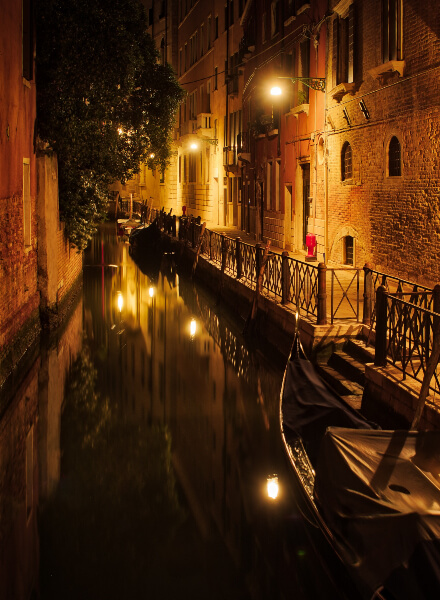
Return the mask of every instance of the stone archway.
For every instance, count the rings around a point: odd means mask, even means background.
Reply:
[[[358,231],[349,225],[347,225],[340,228],[334,236],[329,252],[328,260],[331,262],[341,264],[346,264],[345,248],[344,243],[348,237],[353,239],[353,266],[356,266],[356,259],[358,254],[360,253],[364,254],[365,250],[364,244],[363,244],[359,235]]]

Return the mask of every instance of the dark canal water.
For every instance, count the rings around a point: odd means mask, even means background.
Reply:
[[[62,330],[30,356],[25,374],[14,380],[11,391],[3,390],[0,445],[0,599],[121,599],[290,599],[341,598],[309,545],[289,487],[278,427],[278,404],[284,364],[270,352],[250,348],[241,335],[242,325],[214,297],[177,271],[172,259],[165,256],[160,274],[144,273],[130,258],[128,244],[118,239],[114,227],[108,226],[97,235],[85,256],[83,292]],[[266,488],[267,477],[277,473],[280,488],[277,500],[268,499]]]

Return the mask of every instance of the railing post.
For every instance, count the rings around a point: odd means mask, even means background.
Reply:
[[[325,263],[318,263],[318,284],[317,321],[317,325],[327,325],[327,317],[326,302],[327,298],[326,289],[326,278],[327,268]]]
[[[175,239],[176,238],[177,226],[177,217],[178,216],[174,215],[172,217],[172,235]]]
[[[213,232],[211,230],[207,230],[209,231],[209,257],[211,261],[212,259],[212,238]]]
[[[282,304],[285,304],[289,302],[289,290],[290,286],[289,285],[290,280],[289,265],[289,260],[288,262],[289,253],[286,251],[282,251],[282,263],[281,276],[282,280],[281,282],[282,300]]]
[[[261,243],[257,243],[255,246],[256,251],[255,254],[255,281],[257,285],[260,270],[261,256]]]
[[[221,234],[221,272],[223,273],[225,272],[226,264],[227,252],[226,243],[226,239],[224,234]]]
[[[363,268],[364,272],[364,293],[363,316],[363,324],[367,326],[371,326],[371,319],[373,303],[373,276],[372,271],[373,265],[370,263],[366,263]]]
[[[387,358],[387,298],[385,286],[381,285],[376,289],[376,328],[375,351],[375,357],[374,364],[379,367],[386,366]]]
[[[242,277],[242,264],[241,243],[241,238],[237,236],[236,241],[236,278],[239,279]]]

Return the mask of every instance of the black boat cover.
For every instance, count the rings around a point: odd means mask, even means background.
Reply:
[[[312,465],[315,464],[321,441],[327,428],[331,426],[354,428],[367,428],[378,427],[365,419],[355,410],[343,401],[321,378],[310,361],[302,358],[295,358],[288,361],[285,374],[282,403],[283,430],[287,440],[293,435],[301,438]]]
[[[365,430],[330,427],[322,441],[316,468],[315,485],[315,499],[325,521],[333,534],[347,565],[351,565],[357,577],[370,589],[374,590],[383,584],[397,599],[440,599],[440,431],[422,432]]]

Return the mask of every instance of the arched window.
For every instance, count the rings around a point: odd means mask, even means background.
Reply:
[[[390,141],[389,145],[388,154],[388,172],[389,176],[401,176],[401,148],[400,143],[397,137],[393,136]]]
[[[347,180],[352,178],[352,150],[350,144],[347,142],[345,142],[342,149],[341,158],[341,177],[343,181]]]

